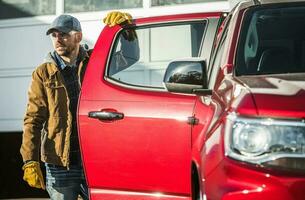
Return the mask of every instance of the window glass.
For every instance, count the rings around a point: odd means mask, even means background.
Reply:
[[[216,32],[217,34],[215,36],[214,42],[214,46],[213,46],[210,58],[210,62],[213,62],[211,61],[215,60],[215,55],[217,52],[217,48],[219,49],[220,44],[221,40],[221,38],[225,38],[228,30],[228,27],[230,23],[232,15],[229,15],[224,18],[221,19],[219,26]],[[208,72],[210,75],[211,68],[212,68],[210,64],[208,67]]]
[[[98,11],[116,9],[135,8],[137,8],[142,7],[143,1],[144,0],[65,0],[65,12],[81,12]]]
[[[215,40],[216,45],[212,55],[211,62],[211,66],[209,66],[208,72],[209,76],[208,85],[210,89],[213,89],[215,85],[219,71],[221,67],[224,63],[222,63],[223,61],[223,56],[225,48],[225,43],[227,38],[229,25],[231,20],[232,15],[228,15],[221,24],[219,28],[220,31],[218,33],[216,37],[216,42]]]
[[[55,0],[0,0],[0,19],[18,18],[23,17],[28,17],[42,15],[51,15],[55,14]]]
[[[253,9],[246,13],[246,17],[242,29],[237,54],[235,75],[277,74],[294,73],[305,72],[305,29],[303,25],[305,22],[305,6],[293,7],[287,7],[285,4],[285,7],[276,6],[278,7],[268,6],[257,9]]]
[[[151,5],[154,6],[159,6],[170,5],[183,4],[200,3],[207,2],[224,1],[222,0],[151,0]]]
[[[117,40],[111,59],[108,71],[108,76],[113,79],[127,84],[145,87],[152,87],[163,88],[163,77],[170,60],[187,57],[198,57],[200,47],[205,27],[205,21],[201,22],[193,22],[189,24],[181,24],[159,27],[139,28],[135,30],[129,30],[130,31],[136,33],[137,39],[131,41],[125,36],[131,33],[126,34],[127,30],[122,31]]]
[[[224,48],[225,40],[227,36],[227,32],[224,32],[224,34],[217,50],[215,55],[213,63],[210,69],[209,85],[209,88],[213,89],[214,85],[215,85],[218,73],[221,66],[222,57],[224,52]]]

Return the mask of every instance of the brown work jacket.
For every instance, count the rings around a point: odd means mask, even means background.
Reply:
[[[24,162],[30,160],[39,161],[40,159],[44,162],[61,166],[69,166],[70,137],[72,130],[72,115],[69,109],[69,99],[67,90],[64,84],[64,79],[50,53],[46,62],[36,68],[32,74],[32,78],[29,90],[28,91],[28,102],[24,119],[23,134],[22,144],[20,151]],[[81,61],[78,69],[79,81],[80,85],[87,64],[89,59],[88,53],[81,47],[79,52],[84,54]],[[39,155],[41,156],[39,160]]]

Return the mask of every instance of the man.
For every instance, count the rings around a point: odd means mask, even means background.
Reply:
[[[61,15],[55,19],[46,33],[51,36],[54,51],[49,53],[45,62],[34,70],[30,87],[28,93],[28,102],[24,122],[24,126],[23,139],[20,151],[22,155],[24,163],[23,167],[24,173],[23,179],[32,187],[47,189],[51,199],[77,199],[79,194],[85,199],[88,199],[87,187],[83,173],[79,142],[77,130],[76,117],[77,106],[81,83],[83,73],[88,62],[89,56],[88,52],[80,45],[82,38],[82,31],[80,23],[77,19],[69,15]],[[123,23],[131,23],[131,17],[128,13],[114,12],[110,12],[103,21],[110,26]],[[40,158],[45,163],[46,169],[46,188],[44,181],[39,162]]]

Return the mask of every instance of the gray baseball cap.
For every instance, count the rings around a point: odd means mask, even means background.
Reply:
[[[59,31],[64,33],[68,33],[72,30],[82,32],[80,23],[78,19],[70,15],[63,14],[54,19],[54,20],[50,26],[50,27],[46,33],[48,35],[54,31]]]

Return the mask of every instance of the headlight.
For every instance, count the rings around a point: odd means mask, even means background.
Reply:
[[[291,121],[285,120],[249,118],[241,117],[232,114],[227,117],[225,147],[227,156],[237,160],[267,167],[278,167],[283,169],[296,170],[305,170],[305,125],[304,121]]]
[[[268,147],[271,141],[271,135],[269,130],[265,128],[248,124],[243,124],[239,122],[233,126],[232,144],[232,148],[239,151],[242,154],[246,156],[256,156],[261,155],[265,152],[268,151]]]

